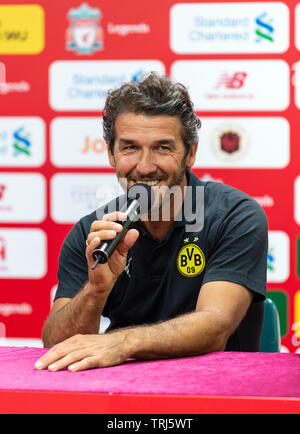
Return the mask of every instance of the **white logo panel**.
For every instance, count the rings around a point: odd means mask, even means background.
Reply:
[[[293,70],[294,72],[293,79],[292,81],[295,87],[295,104],[299,110],[300,108],[300,61],[293,63]]]
[[[51,214],[52,218],[55,222],[68,224],[77,222],[82,217],[92,212],[101,206],[123,193],[115,174],[62,174],[60,173],[53,176],[51,180]]]
[[[201,118],[202,125],[199,134],[199,140],[198,151],[196,157],[195,167],[204,168],[274,168],[279,169],[284,168],[289,164],[290,158],[290,127],[288,122],[285,118],[279,117],[222,117],[218,118],[214,117]]]
[[[289,48],[289,10],[286,4],[279,2],[251,2],[229,3],[199,3],[192,4],[177,3],[171,8],[170,17],[170,41],[171,49],[176,53],[180,54],[221,53],[283,53]]]
[[[45,125],[43,119],[36,117],[0,117],[0,167],[39,167],[45,162]]]
[[[281,283],[287,280],[289,276],[290,272],[290,243],[288,235],[284,232],[280,231],[269,231],[269,245],[267,263],[267,283]]]
[[[164,66],[160,61],[152,60],[146,60],[124,61],[117,60],[107,61],[98,61],[56,61],[50,66],[49,75],[49,101],[52,108],[58,111],[99,111],[103,109],[108,90],[114,88],[118,87],[122,84],[131,80],[138,81],[145,72],[156,71],[162,74],[165,70]]]
[[[57,167],[110,167],[107,154],[107,146],[103,138],[102,131],[102,120],[98,117],[88,117],[84,118],[78,117],[61,117],[53,120],[50,127],[51,135],[51,162]]]
[[[0,222],[15,223],[15,222],[34,223],[40,223],[45,219],[46,213],[46,183],[44,178],[41,174],[29,173],[31,174],[9,173],[0,173]]]
[[[295,179],[294,188],[294,217],[297,224],[300,225],[300,176],[299,176]]]
[[[290,95],[289,72],[289,67],[287,63],[281,60],[257,60],[201,61],[177,61],[173,63],[171,70],[172,75],[176,80],[186,85],[189,90],[191,98],[194,103],[196,110],[209,111],[251,111],[255,110],[276,111],[285,110],[289,105]]]
[[[296,48],[300,51],[300,3],[298,3],[295,9],[295,44]]]
[[[27,279],[36,279],[41,278],[45,275],[47,266],[46,251],[46,235],[41,229],[12,229],[8,228],[6,229],[0,229],[0,278]]]

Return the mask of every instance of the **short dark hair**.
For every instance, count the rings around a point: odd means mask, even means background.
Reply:
[[[103,123],[104,139],[108,145],[112,154],[116,134],[115,131],[115,121],[118,115],[128,112],[152,116],[159,115],[165,115],[176,116],[180,119],[182,126],[182,138],[185,145],[187,154],[190,148],[198,142],[198,130],[202,124],[194,112],[193,104],[186,88],[183,84],[174,82],[167,76],[162,76],[155,72],[152,72],[143,77],[141,81],[137,82],[132,81],[124,84],[117,89],[111,90],[108,93],[103,113]]]

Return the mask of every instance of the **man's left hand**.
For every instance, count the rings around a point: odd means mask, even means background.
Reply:
[[[107,367],[122,364],[129,356],[128,345],[126,345],[126,333],[118,332],[108,334],[92,335],[83,335],[79,334],[71,337],[60,343],[54,346],[35,363],[35,369],[47,369],[51,371],[55,371],[67,368],[70,371],[79,371],[94,368]]]

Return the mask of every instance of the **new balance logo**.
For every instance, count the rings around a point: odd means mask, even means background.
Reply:
[[[215,87],[216,88],[224,87],[228,89],[238,89],[244,86],[246,78],[247,78],[247,73],[243,72],[236,72],[232,74],[230,74],[226,72],[224,72],[220,77]]]
[[[6,187],[6,185],[0,184],[0,200],[3,198]]]

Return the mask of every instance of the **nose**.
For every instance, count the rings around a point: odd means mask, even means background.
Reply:
[[[155,162],[153,156],[149,150],[143,150],[143,151],[139,156],[139,158],[137,162],[136,169],[139,173],[141,175],[147,175],[156,171],[157,167]]]

